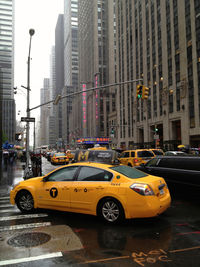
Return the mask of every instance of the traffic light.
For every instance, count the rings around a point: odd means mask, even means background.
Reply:
[[[137,84],[137,90],[136,95],[137,99],[138,99],[142,98],[143,86],[139,84],[138,86]]]
[[[111,134],[114,134],[114,128],[111,129]]]
[[[158,132],[158,129],[156,124],[155,126],[155,134],[159,133]]]
[[[143,85],[142,92],[142,99],[147,99],[149,95],[149,88],[144,86]]]

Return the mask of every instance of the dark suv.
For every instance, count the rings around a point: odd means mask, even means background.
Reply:
[[[184,184],[191,185],[196,187],[200,187],[200,157],[198,156],[159,156],[157,157],[152,159],[148,162],[137,167],[136,168],[141,170],[152,175],[163,177],[167,182],[179,183]]]

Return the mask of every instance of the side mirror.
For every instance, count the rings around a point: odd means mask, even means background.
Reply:
[[[47,182],[48,176],[45,176],[42,180],[42,182]]]

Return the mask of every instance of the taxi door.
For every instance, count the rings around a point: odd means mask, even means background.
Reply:
[[[77,212],[75,211],[85,213],[95,213],[96,209],[96,204],[99,199],[106,193],[108,187],[113,176],[113,174],[100,168],[84,166],[81,166],[79,174],[78,172],[77,180],[73,182],[73,187],[71,191],[71,210]]]
[[[55,171],[49,175],[45,177],[41,183],[40,187],[37,189],[37,193],[36,197],[37,199],[38,207],[47,208],[57,208],[66,209],[70,208],[70,194],[73,181],[75,174],[79,167],[77,166],[70,166]]]

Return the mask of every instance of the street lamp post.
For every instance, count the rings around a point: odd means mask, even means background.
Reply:
[[[30,118],[30,111],[29,107],[30,99],[30,60],[31,44],[32,36],[34,35],[35,31],[34,29],[30,29],[29,32],[30,37],[29,48],[27,67],[27,101],[27,118],[26,141],[26,163],[25,174],[25,178],[28,178],[30,170],[29,168],[30,164],[29,144],[29,123],[28,119]]]

